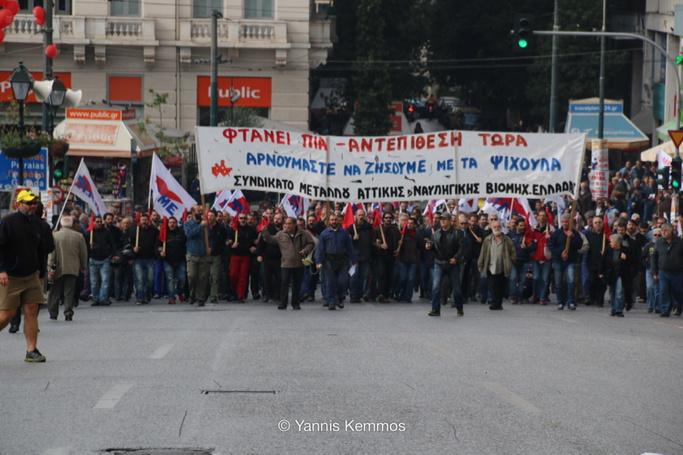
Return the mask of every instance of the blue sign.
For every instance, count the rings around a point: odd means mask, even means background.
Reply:
[[[24,186],[41,191],[47,191],[48,187],[48,149],[43,147],[38,155],[28,159],[24,159]],[[6,157],[5,155],[0,152],[0,191],[13,191],[19,184],[19,160]]]
[[[604,116],[604,138],[610,140],[648,140],[647,136],[642,132],[623,114],[610,114]],[[592,114],[568,115],[566,133],[585,133],[588,139],[597,139],[598,135],[598,113]]]
[[[599,113],[599,104],[578,104],[570,103],[570,113],[578,113],[582,114],[595,113]],[[623,113],[623,106],[621,103],[615,104],[610,104],[604,103],[604,113]]]

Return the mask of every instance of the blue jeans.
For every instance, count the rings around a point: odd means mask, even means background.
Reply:
[[[651,269],[646,269],[646,294],[648,307],[649,309],[657,312],[661,311],[660,304],[660,296],[658,283],[655,281]]]
[[[509,279],[509,294],[511,298],[518,300],[522,299],[522,294],[524,286],[525,274],[526,263],[514,262]]]
[[[463,308],[460,277],[461,277],[460,268],[461,270],[460,264],[453,265],[449,264],[439,264],[435,263],[432,272],[432,311],[440,311],[441,303],[441,283],[444,275],[449,275],[452,286],[452,290],[453,304],[459,309]]]
[[[399,261],[397,262],[398,276],[398,290],[395,296],[400,300],[407,301],[411,301],[414,290],[414,286],[417,270],[417,263],[407,263]]]
[[[670,314],[673,307],[675,307],[680,310],[683,303],[683,272],[674,273],[659,270],[659,289],[662,314]]]
[[[177,295],[184,295],[186,276],[186,263],[182,261],[176,264],[172,264],[164,261],[163,264],[168,297],[173,298]]]
[[[136,259],[134,264],[135,284],[136,297],[138,301],[149,301],[151,296],[154,277],[154,269],[155,259]]]
[[[553,261],[552,264],[554,275],[558,304],[563,305],[567,304],[571,306],[574,305],[574,263],[569,261]],[[562,289],[562,278],[566,273],[566,288]]]
[[[315,291],[315,285],[314,276],[311,272],[311,266],[305,266],[304,271],[303,278],[300,291],[300,298],[303,298],[305,296],[314,295]]]
[[[355,274],[351,277],[350,284],[350,296],[351,300],[359,300],[363,297],[367,296],[368,291],[367,287],[370,265],[370,261],[359,261],[357,264]]]
[[[100,260],[92,259],[89,260],[89,273],[91,289],[91,293],[95,301],[102,302],[107,300],[109,296],[110,264],[109,259]]]
[[[547,300],[547,296],[551,266],[551,262],[549,261],[542,262],[534,261],[533,266],[534,292],[534,296],[542,300]]]
[[[621,277],[618,277],[615,283],[610,286],[611,312],[613,314],[623,314],[624,306],[624,292]]]
[[[432,261],[422,261],[420,264],[420,286],[422,294],[427,298],[431,298],[431,291],[432,275],[433,265]]]
[[[329,261],[325,261],[323,267],[324,271],[323,280],[324,280],[323,285],[325,289],[324,295],[325,301],[331,306],[339,304],[339,296],[344,295],[348,286],[349,279],[348,266],[339,267],[335,269]]]
[[[153,290],[155,295],[162,296],[166,294],[167,285],[165,282],[165,265],[164,261],[159,259],[160,260],[155,260],[154,271],[154,279]]]

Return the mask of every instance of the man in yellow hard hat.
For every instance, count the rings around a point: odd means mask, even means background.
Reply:
[[[17,211],[5,216],[0,222],[0,331],[8,324],[22,305],[25,319],[24,327],[27,349],[25,362],[45,362],[46,359],[37,348],[38,322],[37,318],[39,305],[44,304],[43,286],[40,279],[41,265],[52,243],[46,236],[35,213],[38,197],[29,190],[21,190],[17,197]]]

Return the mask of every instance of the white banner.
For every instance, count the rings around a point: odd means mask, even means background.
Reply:
[[[519,197],[542,198],[555,195],[574,195],[578,189],[585,139],[585,134],[532,134],[449,131],[412,135],[381,137],[327,137],[310,134],[250,128],[197,127],[196,135],[200,182],[204,193],[233,189],[283,192],[320,200],[363,202],[374,201],[413,201],[445,198],[498,197]]]

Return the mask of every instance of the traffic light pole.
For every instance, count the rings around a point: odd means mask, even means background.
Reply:
[[[217,84],[218,63],[217,42],[217,28],[218,18],[223,16],[218,10],[213,10],[211,18],[211,67],[210,90],[210,126],[217,126],[218,89]]]
[[[667,62],[674,65],[676,80],[677,78],[679,113],[676,117],[676,129],[680,131],[681,125],[680,117],[681,105],[681,81],[679,73],[676,69],[674,60],[670,58],[665,49],[652,40],[639,34],[622,32],[608,32],[602,31],[598,32],[574,31],[537,30],[532,34],[543,36],[558,36],[589,37],[623,38],[640,40],[653,46],[663,57]],[[677,155],[680,159],[680,151],[677,149]],[[603,106],[601,113],[605,110]]]
[[[555,133],[556,129],[558,105],[558,54],[558,45],[559,37],[555,34],[552,38],[552,48],[551,71],[550,103],[549,122],[549,130],[551,133]],[[554,0],[553,31],[559,31],[559,0]]]
[[[604,115],[605,93],[605,60],[606,40],[606,36],[600,36],[600,58],[599,91],[599,109],[598,132],[598,137],[600,140],[604,139]],[[603,0],[602,32],[606,32],[606,0]]]

